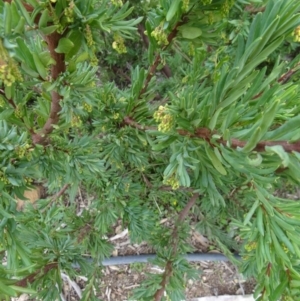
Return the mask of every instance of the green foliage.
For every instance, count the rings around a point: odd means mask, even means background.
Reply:
[[[183,300],[185,280],[198,277],[182,256],[194,250],[187,240],[192,225],[187,212],[192,209],[194,227],[237,264],[245,275],[257,277],[256,300],[296,300],[300,297],[299,243],[300,219],[298,202],[278,196],[275,191],[284,184],[295,187],[300,183],[299,82],[299,49],[300,3],[295,0],[153,0],[149,1],[83,0],[0,1],[0,243],[2,264],[0,268],[0,299],[7,300],[24,292],[43,300],[59,300],[62,287],[62,271],[74,279],[78,273],[89,278],[81,300],[98,300],[95,288],[101,276],[101,261],[111,254],[113,247],[107,238],[117,221],[129,230],[130,239],[136,243],[145,241],[155,249],[157,256],[154,263],[166,270],[162,275],[151,274],[135,292],[134,299],[143,300]],[[46,187],[47,195],[19,211],[17,204],[26,190],[34,188],[37,183]],[[79,213],[77,196],[79,187],[88,195],[88,203]],[[235,251],[242,255],[242,261],[234,260]],[[167,226],[159,222],[166,217],[170,221]],[[92,262],[85,260],[83,255],[91,256]]]

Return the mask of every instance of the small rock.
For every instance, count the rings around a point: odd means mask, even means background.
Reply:
[[[122,231],[122,225],[120,225],[115,228],[115,232],[116,234],[120,234]]]

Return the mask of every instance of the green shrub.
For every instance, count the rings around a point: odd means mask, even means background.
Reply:
[[[136,243],[147,241],[157,252],[156,264],[164,268],[164,274],[151,274],[135,292],[136,300],[182,300],[184,296],[184,281],[196,275],[182,256],[194,250],[187,242],[191,224],[191,211],[195,228],[239,266],[245,276],[256,276],[258,285],[255,294],[256,300],[298,300],[300,296],[300,240],[300,202],[279,197],[275,192],[284,185],[292,189],[300,182],[300,105],[298,43],[300,39],[300,2],[296,0],[152,0],[148,1],[96,0],[5,0],[0,3],[0,242],[2,259],[0,288],[1,300],[7,300],[25,291],[38,299],[53,301],[60,298],[62,286],[61,271],[73,278],[79,273],[89,278],[81,300],[98,300],[95,288],[102,275],[97,263],[111,254],[113,248],[107,237],[116,222],[121,221],[128,228],[131,240]],[[39,195],[34,203],[26,201],[26,206],[20,211],[20,202],[37,184],[46,188],[46,196]],[[79,213],[77,195],[79,188],[94,199]],[[166,217],[174,221],[168,228],[158,221]],[[234,259],[233,252],[242,254],[241,262]],[[92,256],[93,262],[85,261],[83,254]],[[74,262],[80,266],[80,271],[74,268]]]

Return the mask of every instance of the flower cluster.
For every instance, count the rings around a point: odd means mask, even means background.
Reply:
[[[186,76],[182,78],[182,83],[184,84],[188,82],[189,77],[187,76]]]
[[[28,177],[25,177],[25,183],[27,184],[31,184],[33,181],[33,179]]]
[[[212,0],[201,0],[202,4],[204,5],[208,5],[212,3]]]
[[[16,109],[15,107],[14,115],[18,118],[22,118],[23,117],[23,113],[21,109],[20,105],[17,105]]]
[[[154,116],[155,121],[160,122],[159,127],[158,125],[158,130],[162,132],[167,132],[171,130],[173,128],[174,120],[172,115],[168,113],[168,112],[167,108],[163,106],[159,106],[159,109],[155,112],[153,118]]]
[[[256,249],[257,247],[257,242],[252,242],[247,244],[244,246],[244,247],[247,252],[251,252],[251,251]]]
[[[171,186],[173,190],[177,190],[178,189],[180,185],[179,186],[179,182],[175,174],[172,175],[172,176],[168,178],[164,178],[163,183],[163,184]]]
[[[0,181],[4,183],[5,184],[9,184],[9,183],[8,179],[2,171],[0,171]]]
[[[92,105],[88,104],[89,103],[84,103],[83,105],[83,109],[89,113],[93,112],[92,111]]]
[[[300,26],[297,26],[292,33],[293,39],[295,42],[300,42]]]
[[[286,247],[287,246],[282,243],[281,245],[282,247],[284,252],[287,253],[289,252],[288,248]]]
[[[73,127],[80,127],[82,125],[82,121],[80,117],[81,116],[74,115],[72,116],[71,125]]]
[[[4,84],[4,85],[9,87],[10,86],[15,82],[18,81],[22,81],[22,76],[18,69],[16,64],[10,59],[8,62],[0,61],[0,79]]]
[[[5,86],[11,86],[14,82],[23,80],[20,72],[17,65],[14,61],[9,55],[7,51],[2,44],[2,42],[0,39],[0,81],[2,81]]]
[[[85,86],[88,87],[92,88],[96,87],[96,82],[95,81],[91,81]]]
[[[118,7],[122,7],[123,3],[122,0],[111,0],[111,2],[114,6]]]
[[[96,51],[95,42],[93,38],[93,35],[91,29],[89,25],[86,25],[85,30],[85,37],[87,42],[87,46],[90,48],[90,52],[89,56],[90,58],[90,62],[92,66],[98,66],[98,59],[95,53]]]
[[[124,40],[119,34],[115,33],[113,37],[114,38],[114,42],[112,44],[112,48],[116,50],[119,54],[126,53],[127,51],[126,47],[124,43]]]
[[[155,38],[155,39],[158,43],[158,45],[162,45],[164,46],[169,44],[166,33],[164,31],[162,27],[162,25],[161,25],[157,27],[151,32],[151,36]]]
[[[85,28],[85,37],[87,42],[87,46],[91,47],[95,44],[92,33],[90,26],[87,24]]]
[[[30,147],[31,146],[27,143],[26,143],[23,145],[17,146],[15,149],[15,151],[19,159],[25,158],[24,157],[26,154],[27,156],[28,150]]]
[[[187,12],[189,7],[189,2],[191,1],[187,0],[183,0],[182,6],[182,10],[185,12]]]
[[[91,66],[96,67],[98,66],[99,61],[95,53],[96,52],[92,52],[92,54],[90,56],[90,60]]]
[[[221,8],[221,13],[223,16],[227,16],[229,12],[229,11],[233,5],[234,4],[234,0],[228,0],[224,1],[224,2]]]
[[[191,56],[195,56],[195,48],[193,44],[194,43],[189,43],[188,55],[189,54]]]
[[[64,11],[64,13],[66,17],[68,23],[70,23],[74,22],[74,7],[75,5],[73,1],[72,0],[69,4],[69,5]]]
[[[212,12],[209,12],[207,15],[207,21],[209,25],[212,25],[214,21],[213,15]]]
[[[285,301],[294,301],[294,299],[290,296],[282,296],[282,299],[280,300]]]
[[[130,187],[130,183],[126,183],[125,186],[125,190],[124,188],[125,192],[128,192]]]
[[[116,120],[118,119],[120,115],[119,116],[119,112],[118,114],[117,112],[113,114],[113,119]]]
[[[174,207],[175,206],[178,204],[178,201],[175,199],[172,199],[171,203]]]
[[[59,17],[56,14],[54,9],[51,5],[50,8],[51,8],[50,11],[50,15],[53,21],[53,24],[58,26],[58,27],[56,31],[61,34],[63,32],[64,28],[62,24],[61,25]]]
[[[0,108],[5,106],[5,101],[4,100],[0,95]]]

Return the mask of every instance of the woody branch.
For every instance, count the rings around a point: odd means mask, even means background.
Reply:
[[[184,221],[188,214],[190,210],[194,205],[199,196],[198,192],[193,194],[193,195],[181,212],[180,212],[174,229],[172,235],[172,241],[173,239],[172,248],[172,255],[175,255],[177,250],[179,241],[178,234],[178,226]],[[172,261],[169,260],[166,265],[162,280],[160,284],[161,287],[156,292],[154,296],[154,300],[156,301],[160,301],[162,298],[164,294],[167,285],[172,274],[173,269],[173,265]]]
[[[295,143],[290,143],[286,141],[260,141],[253,150],[260,152],[266,151],[265,150],[266,145],[267,146],[281,145],[286,152],[290,152],[295,151],[300,152],[300,141],[294,142]],[[199,128],[192,132],[178,129],[177,132],[180,135],[184,136],[188,136],[192,138],[198,138],[203,139],[207,141],[211,140],[213,134],[217,133],[212,132],[207,128]],[[247,141],[243,141],[233,138],[229,141],[221,138],[216,141],[221,144],[227,146],[229,145],[231,148],[235,149],[239,147],[241,148],[246,145]],[[124,123],[132,127],[136,128],[140,130],[157,130],[157,128],[152,126],[145,126],[140,124],[136,122],[130,117],[126,116],[124,119]]]
[[[38,144],[44,144],[47,140],[47,136],[54,130],[53,125],[57,124],[59,120],[59,112],[61,111],[61,107],[60,102],[62,98],[57,91],[51,91],[51,106],[50,113],[48,119],[40,132],[32,135],[33,143]],[[52,65],[51,70],[51,78],[53,82],[58,78],[61,73],[65,72],[66,68],[64,54],[58,53],[55,50],[62,36],[58,32],[53,32],[52,34],[45,36],[45,40],[47,43],[49,51],[51,56],[56,63]]]

